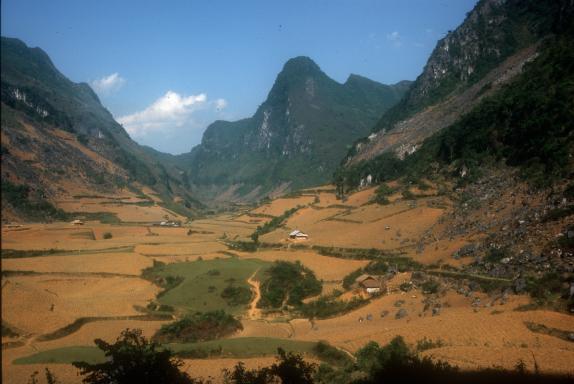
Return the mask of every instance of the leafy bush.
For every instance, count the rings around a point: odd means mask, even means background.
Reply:
[[[491,248],[488,252],[484,260],[492,263],[498,262],[504,258],[509,256],[509,249],[507,248]]]
[[[348,354],[324,341],[319,341],[313,348],[313,353],[321,360],[333,365],[343,366],[352,362],[352,360]]]
[[[416,344],[416,348],[415,348],[417,352],[421,352],[426,350],[443,347],[445,345],[443,341],[440,339],[436,339],[438,340],[434,341],[431,339],[427,339],[425,336],[422,340],[417,340]]]
[[[440,287],[440,283],[438,281],[434,280],[428,280],[423,283],[421,287],[423,292],[433,294],[437,293]]]
[[[18,185],[13,183],[6,179],[2,179],[1,184],[1,190],[2,200],[8,202],[13,208],[24,216],[30,219],[43,221],[48,220],[60,220],[65,221],[70,219],[70,215],[62,210],[54,206],[43,197],[42,191],[33,191],[28,185]]]
[[[389,204],[388,196],[393,194],[395,191],[394,189],[389,187],[387,184],[383,183],[375,190],[375,196],[373,200],[375,203],[383,205]]]
[[[164,325],[159,329],[153,337],[153,341],[164,342],[195,342],[213,340],[228,336],[239,330],[243,329],[241,322],[222,310],[218,310],[204,313],[197,312],[172,323]]]
[[[306,317],[310,318],[323,319],[343,315],[371,302],[367,299],[355,297],[348,301],[342,300],[338,300],[333,297],[328,297],[322,296],[316,300],[303,304],[299,308],[300,312]]]
[[[362,273],[363,275],[363,271],[362,269],[358,269],[354,271],[345,276],[343,280],[343,288],[347,290],[349,290],[356,280]]]
[[[294,263],[283,261],[276,261],[266,272],[267,279],[261,284],[261,299],[257,305],[261,307],[280,308],[285,301],[290,305],[300,305],[304,298],[320,294],[322,287],[322,283],[317,279],[312,271],[305,267],[298,261]]]
[[[229,285],[222,291],[221,296],[226,302],[230,306],[234,306],[246,304],[250,302],[252,297],[251,290],[246,287],[237,287]]]
[[[103,239],[111,239],[112,237],[112,233],[110,232],[104,232],[103,235]]]
[[[560,294],[562,289],[562,282],[560,277],[557,273],[553,272],[549,272],[539,278],[528,277],[526,281],[528,283],[526,288],[532,298],[537,299],[542,301],[546,300],[550,298],[554,295]]]

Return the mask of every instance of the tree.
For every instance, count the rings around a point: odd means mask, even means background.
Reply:
[[[45,372],[46,382],[48,384],[58,384],[59,382],[54,374],[47,368],[45,368]],[[39,384],[37,377],[39,374],[38,370],[37,372],[36,370],[30,377],[28,384]]]
[[[308,363],[299,355],[285,352],[282,348],[278,348],[278,361],[269,367],[250,370],[246,369],[243,363],[238,363],[232,371],[224,370],[224,382],[227,384],[274,384],[278,383],[285,384],[314,384],[313,376],[316,371],[316,364]]]
[[[171,351],[167,349],[158,349],[159,345],[144,338],[140,329],[128,329],[121,333],[115,343],[111,344],[96,338],[95,343],[105,354],[107,361],[103,363],[92,364],[84,362],[73,362],[74,366],[80,369],[80,374],[84,377],[82,382],[90,384],[122,384],[126,383],[157,384],[200,384],[204,381],[191,378],[187,373],[181,372],[179,368],[183,365],[182,361],[174,358]]]

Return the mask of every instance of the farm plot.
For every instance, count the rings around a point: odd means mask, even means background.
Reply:
[[[263,214],[275,216],[279,216],[288,210],[296,207],[300,205],[303,206],[313,203],[315,199],[315,196],[304,195],[299,197],[293,198],[280,198],[272,201],[272,202],[263,205],[250,212],[257,214]]]
[[[147,281],[137,278],[115,277],[84,277],[40,275],[38,276],[12,276],[3,279],[2,300],[2,316],[4,320],[27,333],[38,335],[49,333],[61,328],[73,322],[80,317],[92,317],[138,315],[132,306],[136,305],[145,306],[156,294],[158,289]]]
[[[370,262],[363,260],[358,260],[342,259],[320,255],[313,251],[301,250],[279,250],[263,251],[264,250],[253,253],[236,253],[242,258],[256,258],[267,262],[282,261],[289,261],[293,262],[298,261],[313,271],[318,279],[328,281],[340,281],[348,274],[367,265]]]
[[[134,250],[144,256],[152,257],[173,256],[200,256],[206,254],[213,254],[218,252],[227,250],[226,246],[218,242],[210,240],[201,241],[173,244],[169,243],[149,244],[138,245]]]
[[[414,244],[422,235],[425,231],[432,227],[443,213],[442,209],[419,207],[377,221],[365,223],[350,221],[340,221],[326,220],[314,224],[310,223],[303,229],[309,236],[308,244],[315,245],[349,248],[373,248],[391,250]],[[286,226],[261,237],[259,241],[276,243],[286,239],[292,226],[288,221]]]
[[[2,259],[2,270],[15,271],[31,271],[45,273],[54,273],[58,272],[71,273],[102,273],[125,274],[139,276],[142,269],[149,267],[153,263],[150,259],[135,253],[109,252],[111,253],[73,255],[51,256],[11,259]]]
[[[168,276],[183,278],[182,282],[158,297],[160,303],[172,306],[185,311],[195,311],[204,312],[214,310],[223,309],[229,313],[240,313],[246,310],[249,300],[242,304],[236,305],[232,304],[230,300],[222,297],[223,290],[228,287],[247,289],[250,293],[250,287],[246,281],[256,271],[262,272],[268,267],[268,263],[253,259],[248,260],[232,258],[233,259],[218,259],[197,261],[185,263],[177,263],[164,265],[152,272],[153,276],[168,278]]]
[[[170,219],[182,220],[185,218],[177,214],[158,205],[146,206],[142,206],[129,202],[129,203],[103,201],[100,199],[83,199],[80,201],[62,201],[57,203],[58,207],[68,212],[87,212],[91,213],[104,212],[109,212],[117,215],[120,220],[126,222],[149,222],[165,220],[165,215],[169,215]]]

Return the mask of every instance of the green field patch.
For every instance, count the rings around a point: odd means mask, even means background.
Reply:
[[[263,356],[273,356],[277,354],[277,349],[282,348],[286,351],[299,353],[312,354],[313,350],[317,343],[313,342],[288,339],[269,338],[261,337],[248,337],[244,338],[236,338],[194,343],[168,344],[167,347],[173,351],[178,357],[200,357],[204,351],[208,353],[206,357],[215,356],[241,358],[245,358]]]
[[[93,364],[105,362],[105,356],[103,351],[94,346],[71,346],[43,351],[32,355],[20,358],[15,360],[13,364],[69,364],[75,361],[84,361]]]
[[[257,271],[266,270],[270,264],[261,260],[232,258],[227,259],[201,260],[189,262],[166,264],[156,262],[154,267],[144,270],[143,277],[154,282],[164,289],[158,297],[158,302],[188,312],[204,312],[222,309],[231,314],[236,314],[244,311],[248,303],[240,297],[236,300],[223,293],[229,287],[233,287],[240,292],[251,289],[246,280]]]
[[[315,354],[314,350],[317,344],[316,342],[257,337],[226,339],[194,343],[168,344],[164,346],[173,351],[175,355],[181,358],[199,358],[218,357],[245,358],[263,356],[273,356],[277,354],[277,349],[282,347],[285,351],[306,354]],[[72,346],[48,350],[14,360],[14,364],[69,364],[75,361],[83,361],[94,364],[105,362],[104,352],[94,346]]]
[[[120,252],[130,253],[134,251],[135,246],[120,246],[118,247],[114,247],[99,249],[70,250],[62,249],[54,249],[56,248],[37,250],[26,250],[6,249],[2,249],[0,252],[1,258],[5,259],[12,258],[27,258],[32,257],[55,256],[80,255],[87,255],[103,253]]]

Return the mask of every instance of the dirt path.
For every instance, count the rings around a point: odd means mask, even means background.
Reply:
[[[260,287],[260,282],[253,279],[259,270],[258,268],[247,280],[248,284],[252,287],[252,290],[255,294],[255,296],[250,304],[250,307],[248,313],[248,317],[253,320],[261,318],[261,311],[257,308],[257,304],[261,298]]]

